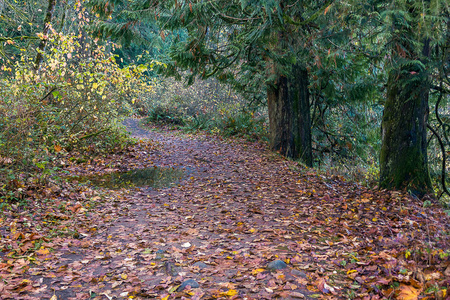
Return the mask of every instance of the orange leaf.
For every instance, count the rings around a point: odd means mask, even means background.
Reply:
[[[36,252],[41,255],[45,255],[49,254],[49,250],[47,249],[41,249]]]
[[[416,289],[411,286],[401,284],[398,291],[396,298],[396,299],[401,300],[417,300],[420,293],[420,291]]]
[[[233,296],[237,294],[238,292],[235,290],[233,289],[231,289],[226,292],[222,292],[221,291],[220,296]]]
[[[63,148],[59,145],[54,145],[54,149],[56,153],[57,151],[57,153],[61,151],[62,149]]]
[[[265,271],[265,269],[259,268],[260,269],[256,269],[252,271],[252,275],[255,275]]]

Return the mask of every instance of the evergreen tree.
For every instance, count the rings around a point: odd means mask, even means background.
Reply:
[[[308,66],[312,59],[308,48],[312,43],[311,34],[319,28],[314,22],[323,15],[330,3],[325,1],[275,1],[271,0],[249,1],[149,1],[132,2],[118,1],[91,0],[91,4],[97,13],[101,13],[105,18],[97,24],[97,29],[107,35],[118,36],[133,36],[133,29],[129,24],[156,19],[161,28],[161,37],[167,36],[167,32],[184,30],[189,34],[187,39],[178,39],[171,49],[170,57],[173,62],[165,70],[166,74],[179,76],[178,70],[190,70],[188,84],[196,77],[204,78],[214,76],[221,80],[233,83],[245,92],[250,87],[257,84],[261,88],[261,78],[267,87],[267,95],[269,111],[271,148],[286,156],[300,159],[308,165],[312,165],[310,108],[308,85]],[[116,23],[108,19],[114,11],[114,5],[128,6],[121,10],[121,16],[129,22]]]
[[[428,167],[427,142],[427,132],[430,88],[432,84],[431,74],[437,71],[436,67],[443,62],[436,61],[431,52],[432,48],[437,49],[445,38],[446,23],[445,10],[448,10],[448,4],[439,5],[439,1],[408,1],[404,2],[396,2],[387,7],[386,16],[391,29],[388,40],[389,58],[387,62],[390,67],[388,76],[386,100],[382,124],[382,146],[380,156],[380,186],[386,188],[406,188],[416,195],[421,196],[432,190]]]
[[[355,2],[350,11],[343,11],[339,13],[347,18],[346,27],[351,28],[356,34],[366,36],[357,46],[356,50],[366,55],[376,65],[383,70],[386,89],[385,90],[384,109],[382,121],[382,141],[380,155],[380,188],[399,189],[406,188],[416,195],[420,196],[431,191],[431,182],[428,169],[427,140],[427,133],[430,89],[433,85],[434,75],[438,74],[442,60],[434,54],[438,52],[440,45],[445,44],[445,36],[449,5],[446,1],[380,1],[376,0],[362,3]]]

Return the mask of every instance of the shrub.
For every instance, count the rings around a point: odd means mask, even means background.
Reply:
[[[25,55],[15,65],[14,69],[3,68],[3,76],[0,82],[0,167],[3,171],[0,180],[6,186],[6,174],[9,174],[9,179],[20,180],[28,173],[42,172],[48,169],[55,155],[63,151],[110,148],[125,141],[126,136],[121,128],[121,115],[131,111],[131,105],[144,93],[149,93],[152,89],[143,76],[147,66],[129,66],[121,69],[116,62],[114,57],[106,53],[105,47],[94,43],[81,46],[76,36],[68,36],[54,33],[48,37],[47,50],[38,70],[34,69],[33,59]]]
[[[179,111],[173,108],[169,107],[157,106],[155,106],[148,109],[147,118],[147,122],[164,123],[169,124],[180,125],[184,125],[185,123],[183,116]]]

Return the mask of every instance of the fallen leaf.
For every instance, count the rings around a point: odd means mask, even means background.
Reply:
[[[237,294],[239,292],[235,291],[237,290],[231,289],[226,292],[223,292],[219,294],[222,296],[233,296]]]
[[[401,284],[398,289],[396,297],[396,299],[401,300],[414,300],[418,299],[419,293],[420,295],[420,290],[418,290],[412,287],[407,285]]]
[[[265,269],[261,268],[257,268],[259,269],[256,269],[252,271],[252,275],[256,275],[260,273],[265,271]]]

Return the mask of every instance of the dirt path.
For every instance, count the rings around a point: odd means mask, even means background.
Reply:
[[[81,166],[72,170],[81,173],[93,172],[101,166],[103,170],[152,166],[171,166],[186,169],[188,175],[177,186],[161,189],[137,189],[113,191],[103,190],[101,204],[94,208],[96,213],[80,212],[90,223],[78,238],[54,240],[50,253],[44,252],[15,279],[30,279],[32,288],[15,293],[10,290],[0,298],[27,299],[91,299],[280,299],[322,298],[326,299],[376,295],[382,295],[382,287],[377,292],[372,288],[380,278],[392,281],[392,275],[387,274],[383,262],[395,260],[401,265],[402,249],[413,246],[422,233],[422,220],[432,220],[427,216],[408,215],[407,222],[395,217],[397,205],[386,198],[406,196],[399,194],[375,194],[358,185],[329,179],[299,167],[295,162],[285,160],[268,151],[261,144],[238,141],[227,141],[211,136],[192,137],[175,132],[150,131],[139,128],[137,120],[130,119],[125,122],[134,137],[143,141],[125,160],[120,154],[90,165]]]

